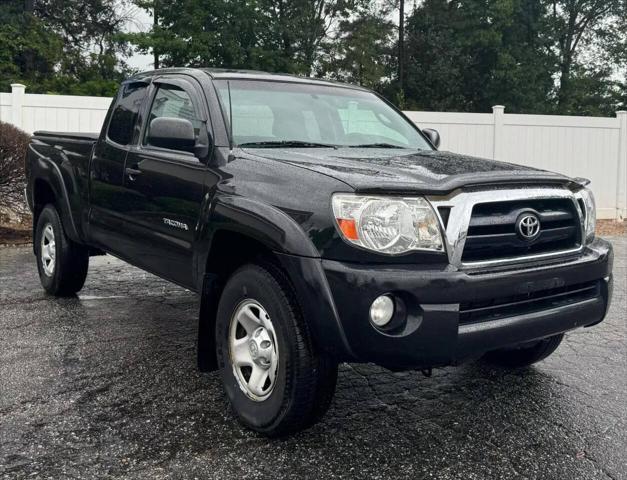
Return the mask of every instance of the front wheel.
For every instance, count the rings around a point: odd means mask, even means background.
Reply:
[[[519,368],[526,367],[545,359],[555,351],[562,342],[564,335],[560,334],[539,341],[531,345],[498,350],[487,353],[483,358],[489,363],[503,367],[510,368]]]
[[[48,204],[43,209],[38,218],[34,237],[35,252],[40,280],[47,293],[57,296],[68,296],[77,293],[83,286],[87,275],[89,260],[89,252],[87,248],[72,241],[66,236],[58,213],[54,205]]]
[[[306,325],[288,282],[281,270],[269,265],[256,265],[250,264],[239,269],[228,280],[219,303],[216,322],[216,339],[217,357],[225,390],[232,406],[242,423],[252,429],[269,436],[281,436],[304,429],[316,422],[328,409],[335,389],[337,374],[337,363],[316,351]]]

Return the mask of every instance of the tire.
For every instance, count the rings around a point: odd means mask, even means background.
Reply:
[[[82,289],[87,275],[89,262],[89,252],[87,248],[72,241],[66,236],[58,213],[54,205],[48,203],[38,217],[34,241],[36,258],[40,281],[46,292],[52,295],[60,297],[73,295]]]
[[[497,350],[488,353],[482,358],[487,362],[491,364],[507,368],[521,368],[529,366],[545,359],[555,351],[561,343],[564,337],[563,333],[539,341],[531,346]]]
[[[282,436],[308,428],[321,418],[329,408],[335,389],[337,377],[337,362],[316,352],[308,329],[287,279],[279,269],[270,265],[249,264],[242,267],[230,277],[223,291],[219,304],[216,319],[216,354],[225,391],[232,407],[239,419],[245,426],[270,437]],[[251,343],[255,344],[259,348],[252,348]],[[252,379],[262,379],[257,382]]]

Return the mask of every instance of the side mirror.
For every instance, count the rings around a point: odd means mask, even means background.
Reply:
[[[184,151],[193,153],[196,142],[196,138],[193,125],[189,120],[177,118],[163,117],[152,119],[147,139],[148,144],[157,147]]]
[[[433,129],[425,128],[427,129],[422,129],[422,131],[436,148],[439,148],[440,144],[440,136],[438,131]]]

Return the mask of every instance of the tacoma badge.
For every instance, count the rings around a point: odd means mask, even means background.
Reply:
[[[189,228],[187,224],[177,221],[166,218],[163,218],[163,223],[169,226],[179,229],[187,231],[189,230]]]

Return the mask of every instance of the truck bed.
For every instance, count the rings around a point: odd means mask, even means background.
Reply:
[[[88,204],[88,191],[89,165],[93,148],[99,137],[99,133],[36,131],[33,136],[29,147],[25,166],[28,182],[26,195],[30,207],[34,209],[33,200],[33,194],[37,186],[31,181],[34,176],[45,179],[53,189],[57,197],[63,199],[60,211],[71,239],[79,242],[83,237],[83,226],[81,222],[83,210]],[[31,175],[33,171],[37,171],[37,175]]]

